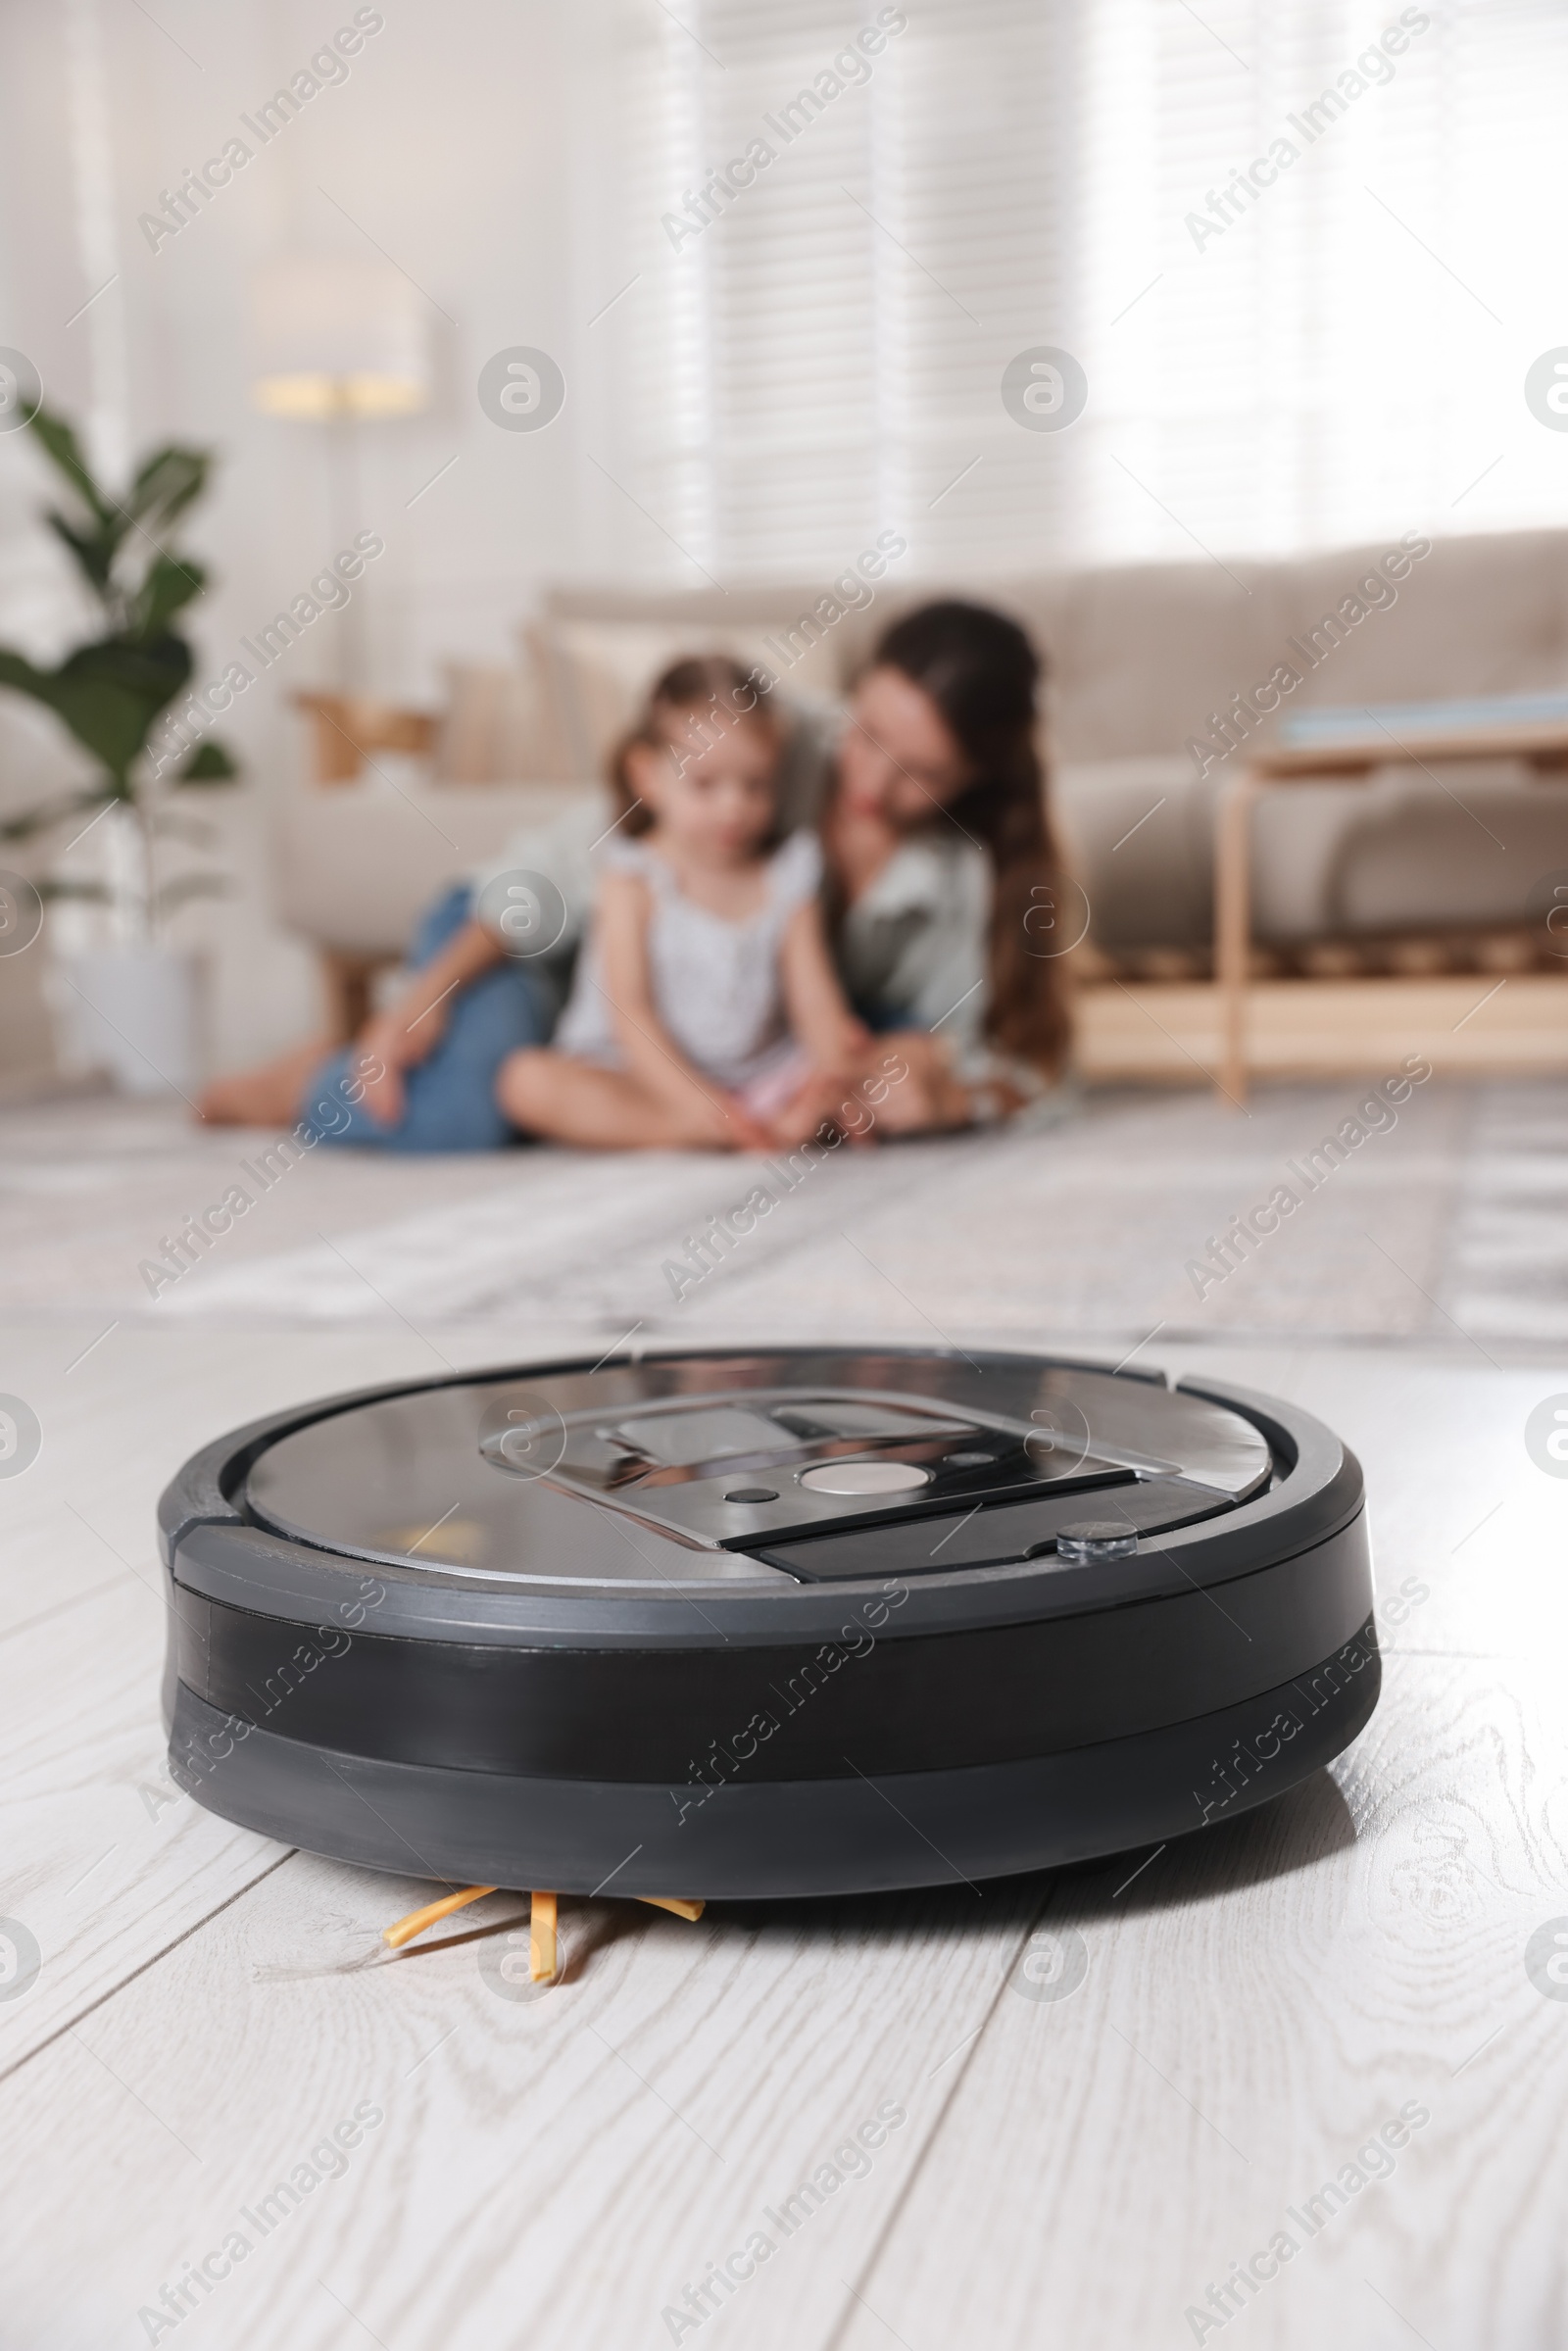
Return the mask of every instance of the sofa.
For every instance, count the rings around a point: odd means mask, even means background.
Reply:
[[[963,590],[1017,614],[1044,651],[1049,677],[1047,725],[1057,833],[1092,912],[1080,974],[1190,981],[1206,976],[1213,922],[1212,857],[1216,806],[1260,717],[1255,690],[1285,667],[1298,673],[1282,707],[1296,710],[1568,686],[1568,531],[1425,539],[1413,532],[1362,547],[1294,558],[1095,568],[975,583]],[[605,753],[650,676],[678,652],[716,647],[779,671],[796,722],[795,759],[820,759],[839,698],[895,613],[940,590],[900,580],[895,563],[880,582],[831,599],[841,615],[825,621],[824,586],[746,586],[723,592],[556,589],[524,629],[512,670],[452,667],[425,759],[387,759],[327,786],[301,775],[282,795],[276,820],[276,906],[285,923],[322,949],[369,964],[395,957],[418,906],[508,840],[599,790]],[[1307,781],[1265,796],[1252,832],[1253,933],[1263,966],[1291,972],[1519,968],[1537,955],[1526,930],[1526,899],[1544,874],[1568,866],[1568,780],[1501,759],[1438,770],[1395,757],[1361,789]]]

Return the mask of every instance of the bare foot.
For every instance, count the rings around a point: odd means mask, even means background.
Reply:
[[[824,1127],[836,1128],[853,1142],[868,1141],[874,1131],[873,1121],[856,1093],[854,1081],[817,1074],[811,1077],[773,1119],[773,1139],[775,1148],[791,1149],[816,1138]]]
[[[889,1136],[953,1130],[968,1123],[971,1113],[968,1090],[953,1074],[939,1040],[920,1032],[900,1032],[879,1037],[880,1060],[878,1070],[863,1083],[864,1098],[874,1105],[879,1126]]]
[[[252,1069],[215,1080],[203,1091],[196,1107],[203,1122],[219,1125],[270,1126],[292,1124],[300,1114],[302,1097],[313,1072],[334,1050],[330,1041],[316,1040]]]

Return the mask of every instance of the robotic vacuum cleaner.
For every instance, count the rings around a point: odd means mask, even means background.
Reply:
[[[215,1813],[291,1844],[400,1875],[645,1897],[790,1897],[977,1880],[1112,1853],[1232,1819],[1322,1767],[1368,1722],[1380,1682],[1361,1469],[1330,1430],[1293,1405],[1214,1384],[1010,1353],[823,1347],[672,1353],[534,1366],[386,1387],[319,1401],[240,1429],[193,1456],[162,1498],[171,1603],[166,1703],[175,1779]]]

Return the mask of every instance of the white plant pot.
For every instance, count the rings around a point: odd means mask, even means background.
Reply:
[[[196,958],[191,953],[147,945],[94,948],[76,954],[61,962],[59,1000],[69,1032],[69,1058],[75,1066],[106,1071],[121,1090],[139,1097],[193,1095],[197,1084]]]

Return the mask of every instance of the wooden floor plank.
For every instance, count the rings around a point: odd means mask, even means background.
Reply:
[[[565,1981],[538,1999],[511,1999],[493,1988],[500,1960],[525,1979],[525,1908],[499,1894],[425,1943],[390,1957],[377,1933],[419,1889],[299,1855],[0,2086],[8,2145],[49,2133],[52,2181],[68,2176],[91,2227],[74,2229],[72,2286],[62,2295],[56,2185],[22,2167],[6,2192],[17,2254],[7,2283],[15,2323],[34,2351],[76,2351],[131,2336],[137,2311],[236,2228],[252,2246],[195,2323],[233,2351],[337,2345],[352,2337],[337,2300],[395,2351],[521,2339],[553,2351],[607,2351],[696,2334],[661,2315],[760,2230],[773,2248],[715,2325],[759,2350],[819,2341],[843,2297],[838,2278],[871,2239],[943,2108],[945,2060],[960,2061],[1045,1896],[1044,1881],[864,1901],[710,1909],[696,1926],[632,1904],[562,1902]],[[265,2238],[248,2216],[335,2128],[369,2107],[385,2120]],[[879,2146],[843,2152],[862,2125]]]
[[[207,1813],[170,1782],[159,1707],[167,1622],[154,1518],[159,1491],[190,1450],[230,1425],[296,1400],[314,1385],[330,1390],[429,1368],[418,1337],[248,1335],[242,1346],[225,1336],[121,1330],[69,1370],[92,1332],[7,1332],[14,1361],[26,1352],[45,1449],[24,1475],[0,1484],[0,1918],[18,1921],[42,1955],[36,1982],[24,1998],[0,2002],[0,2074],[53,2035],[275,1864],[282,1848]]]
[[[0,1645],[0,1850],[4,1855],[3,1911],[33,1938],[41,1958],[36,1984],[25,1997],[0,2004],[0,2075],[11,2068],[273,1865],[281,1848],[208,1813],[172,1786],[167,1771],[157,1693],[164,1648],[164,1607],[158,1597],[123,1578],[113,1590],[60,1610]]]
[[[1527,1981],[1522,1957],[1531,1933],[1564,1907],[1568,1814],[1559,1793],[1568,1745],[1550,1675],[1506,1691],[1481,1664],[1403,1659],[1392,1673],[1384,1706],[1348,1762],[1251,1819],[1166,1850],[1122,1894],[1123,1865],[1064,1874],[1039,1928],[1044,1955],[1081,1936],[1089,1974],[1071,1997],[1036,2001],[1016,1972],[906,2199],[846,2299],[833,2351],[964,2339],[1008,2351],[1046,2339],[1117,2351],[1226,2337],[1295,2351],[1331,2340],[1375,2346],[1400,2339],[1397,2316],[1442,2351],[1521,2351],[1561,2341],[1560,2115],[1568,2087],[1568,2013]],[[1397,2153],[1367,2158],[1368,2183],[1309,2233],[1305,2203],[1410,2103],[1429,2117]],[[1212,2309],[1207,2293],[1285,2229],[1298,2248],[1272,2279]]]

